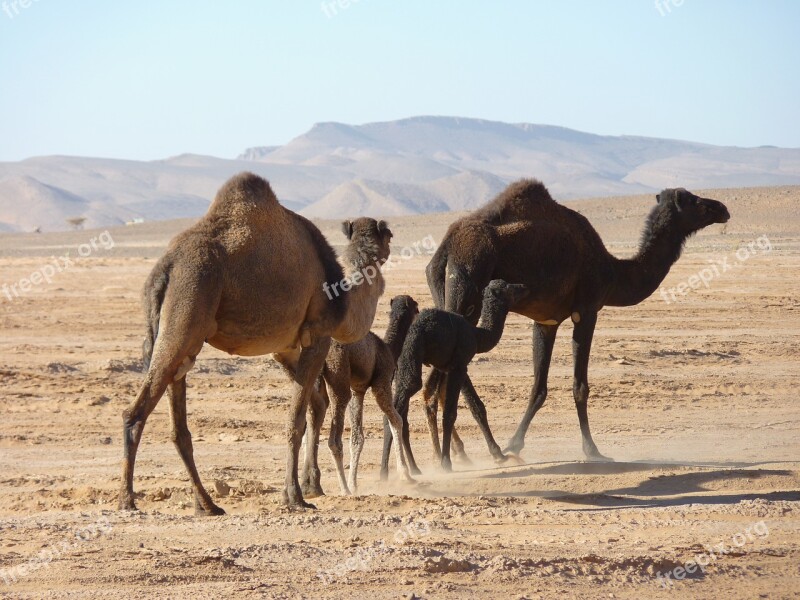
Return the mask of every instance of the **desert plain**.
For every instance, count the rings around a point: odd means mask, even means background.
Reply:
[[[171,237],[190,224],[189,220],[146,223],[106,230],[0,235],[0,285],[17,285],[18,294],[0,292],[0,598],[462,598],[466,596],[505,598],[787,598],[800,597],[800,405],[797,401],[800,367],[800,186],[699,191],[728,205],[732,219],[694,235],[658,292],[636,307],[603,309],[591,349],[589,413],[595,442],[614,463],[585,462],[572,394],[571,323],[562,324],[554,353],[547,403],[532,422],[520,460],[495,465],[469,412],[462,404],[457,424],[472,462],[456,462],[453,474],[444,474],[434,461],[420,396],[410,406],[412,445],[423,472],[415,487],[377,478],[383,418],[370,395],[365,404],[366,445],[362,457],[358,495],[342,497],[327,448],[327,421],[319,444],[325,496],[313,500],[318,510],[290,510],[280,505],[285,459],[285,424],[290,386],[271,357],[237,358],[206,347],[188,377],[189,424],[200,474],[226,517],[195,517],[188,476],[170,439],[168,401],[164,398],[148,421],[138,456],[135,480],[140,512],[119,512],[116,507],[121,465],[121,412],[134,398],[142,379],[141,344],[145,330],[139,295],[145,278]],[[469,367],[499,444],[508,441],[525,409],[533,380],[530,321],[511,314],[501,343]],[[408,292],[424,307],[433,306],[424,276],[426,240],[439,241],[456,213],[392,218],[394,257],[373,329],[383,334],[390,298]],[[634,254],[653,195],[568,202],[595,225],[611,252],[620,257]],[[68,267],[22,292],[19,283],[69,255]],[[344,241],[336,221],[317,221],[330,242],[340,249]]]

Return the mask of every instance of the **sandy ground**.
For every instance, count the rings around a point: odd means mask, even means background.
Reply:
[[[462,598],[468,593],[499,598],[800,597],[800,408],[796,399],[800,342],[800,187],[706,192],[728,204],[733,220],[695,236],[664,283],[664,290],[636,307],[601,312],[590,367],[590,416],[596,442],[616,463],[584,463],[571,391],[570,324],[564,326],[555,349],[548,402],[533,422],[520,465],[494,465],[468,410],[461,409],[458,424],[474,464],[456,464],[456,473],[446,477],[434,463],[420,399],[411,401],[412,442],[424,473],[417,487],[377,481],[381,415],[369,396],[365,412],[367,438],[358,497],[340,496],[324,433],[320,455],[326,497],[315,500],[318,511],[289,511],[279,504],[285,454],[284,425],[290,388],[271,358],[241,359],[206,348],[189,378],[189,416],[200,474],[229,515],[203,519],[192,514],[188,477],[170,440],[167,401],[162,402],[148,422],[136,467],[139,514],[116,511],[121,455],[121,412],[132,400],[142,379],[139,357],[144,325],[138,295],[147,274],[168,240],[188,222],[153,223],[112,230],[114,249],[83,247],[101,232],[0,236],[0,284],[16,284],[68,251],[75,264],[17,298],[0,295],[0,596],[18,598],[157,598],[281,597]],[[510,438],[527,402],[532,380],[529,322],[512,315],[501,344],[469,369],[501,445]],[[651,197],[571,202],[596,225],[610,249],[620,257],[633,253]],[[427,256],[412,256],[393,265],[374,329],[382,334],[391,296],[410,292],[424,307],[432,304],[423,278]],[[393,219],[395,253],[430,235],[438,242],[453,214]],[[729,264],[704,287],[671,297],[669,291],[711,264]],[[333,244],[344,241],[334,222],[320,224]]]

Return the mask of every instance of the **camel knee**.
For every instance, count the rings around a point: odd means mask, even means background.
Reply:
[[[187,444],[191,445],[192,441],[191,433],[188,428],[184,427],[173,427],[172,431],[170,436],[173,443],[180,448]]]
[[[426,398],[424,403],[426,412],[429,419],[433,418],[434,419],[436,418],[438,411],[437,400],[437,396],[433,396],[429,398]]]
[[[576,382],[573,386],[573,393],[576,404],[586,404],[589,397],[589,393],[590,389],[588,383],[584,382]]]
[[[332,437],[328,441],[329,451],[337,458],[341,458],[343,455],[343,445],[342,440]]]
[[[363,448],[365,441],[365,437],[362,428],[354,426],[351,431],[351,436],[350,440],[351,446],[358,448]]]

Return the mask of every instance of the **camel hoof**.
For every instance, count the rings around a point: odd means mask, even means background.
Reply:
[[[317,510],[315,505],[305,501],[299,493],[289,495],[285,489],[283,492],[283,504],[291,509],[308,509]]]
[[[516,442],[516,441],[512,439],[507,446],[503,451],[504,454],[516,454],[518,457],[524,447],[524,443],[520,442]]]
[[[207,508],[200,505],[195,505],[195,516],[221,516],[226,515],[226,511],[220,507],[214,504]]]
[[[450,461],[443,461],[441,464],[441,468],[444,472],[449,473],[453,473],[452,464]]]
[[[417,486],[419,483],[417,480],[410,476],[406,476],[408,477],[403,477],[401,481],[405,485],[407,485],[413,487]]]
[[[585,455],[588,462],[604,463],[616,462],[613,458],[605,456],[598,452],[594,453]]]
[[[384,481],[384,482],[388,480],[388,471],[383,471],[383,469],[380,473],[380,481]]]
[[[512,452],[507,452],[506,454],[500,457],[495,458],[495,462],[498,464],[511,463],[509,464],[520,465],[525,464],[525,462],[519,455]]]
[[[118,505],[118,509],[122,511],[139,511],[135,503],[133,494],[124,493],[120,495]]]
[[[421,470],[417,467],[413,466],[409,469],[411,474],[417,476],[421,476],[422,474]]]

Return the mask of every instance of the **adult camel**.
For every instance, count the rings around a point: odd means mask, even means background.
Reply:
[[[462,314],[475,323],[480,312],[482,290],[493,278],[526,285],[530,290],[526,299],[511,310],[533,320],[534,382],[526,412],[505,451],[520,453],[531,420],[546,400],[548,371],[558,328],[567,318],[573,321],[574,396],[582,437],[583,452],[589,460],[609,460],[599,452],[590,432],[587,408],[589,394],[588,369],[590,350],[598,313],[604,306],[630,306],[640,303],[656,290],[680,255],[685,242],[692,234],[712,224],[728,222],[730,214],[721,202],[699,197],[684,189],[666,189],[656,196],[656,203],[647,217],[638,252],[630,259],[617,259],[607,251],[600,237],[585,217],[553,200],[545,186],[537,180],[525,179],[513,183],[486,205],[453,223],[426,269],[427,279],[437,307]],[[486,439],[491,453],[498,461],[505,458],[490,432],[484,407],[467,377],[462,392]],[[434,370],[425,385],[426,402],[435,401],[442,391],[443,376]]]
[[[234,355],[250,356],[272,353],[292,374],[293,390],[287,425],[288,448],[284,500],[290,506],[314,508],[303,499],[297,471],[300,444],[306,426],[305,413],[310,400],[324,416],[324,401],[315,389],[332,337],[344,343],[355,342],[369,332],[383,287],[379,266],[388,258],[391,233],[385,223],[365,218],[345,222],[343,229],[350,242],[344,254],[347,279],[335,253],[318,229],[308,220],[281,206],[266,180],[247,172],[234,176],[222,186],[205,216],[173,240],[150,274],[144,288],[144,303],[148,329],[143,352],[148,371],[134,404],[123,412],[124,460],[119,503],[120,509],[135,509],[133,485],[134,464],[145,421],[168,389],[172,419],[172,438],[193,482],[196,513],[210,515],[224,514],[204,488],[195,465],[186,415],[186,375],[205,343]],[[312,436],[309,443],[316,457],[317,440]]]

